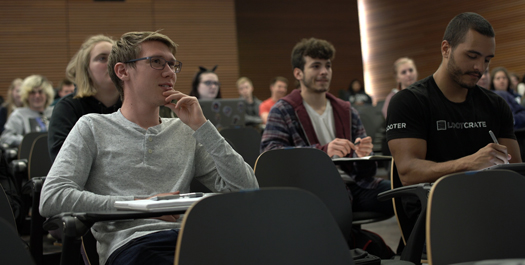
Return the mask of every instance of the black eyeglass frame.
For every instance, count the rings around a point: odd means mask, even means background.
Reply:
[[[136,59],[133,59],[122,63],[131,63],[143,60],[149,60],[150,64],[150,67],[157,70],[163,70],[167,63],[169,66],[169,62],[173,62],[174,69],[171,70],[176,73],[180,73],[180,72],[182,68],[182,62],[181,62],[177,60],[172,61],[168,61],[163,58],[160,56],[150,56],[146,57]],[[152,59],[159,59],[164,61],[163,67],[160,69],[153,67],[151,58]]]

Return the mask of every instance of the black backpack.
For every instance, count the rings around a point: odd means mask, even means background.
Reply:
[[[352,241],[350,244],[350,249],[358,248],[363,250],[369,253],[382,259],[391,259],[395,254],[389,246],[385,242],[381,236],[373,232],[364,229],[353,227],[351,232],[352,234]]]

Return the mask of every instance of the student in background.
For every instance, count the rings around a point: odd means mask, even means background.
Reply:
[[[507,91],[504,87],[509,85],[505,83],[510,79],[505,79],[505,75],[506,71],[501,67],[498,73],[499,78],[497,80],[491,79],[491,75],[489,72],[488,67],[478,82],[478,85],[485,88],[489,88],[504,99],[507,103],[512,111],[514,122],[514,129],[520,129],[525,128],[525,108],[518,103],[512,94]],[[492,88],[496,86],[502,89],[493,90]]]
[[[78,120],[84,115],[90,113],[97,113],[106,114],[115,112],[121,105],[121,101],[120,96],[109,76],[107,67],[108,57],[114,42],[112,38],[102,35],[95,35],[87,39],[70,61],[66,68],[66,74],[68,79],[74,81],[77,87],[76,93],[67,95],[55,105],[50,122],[48,136],[48,146],[51,160],[54,161],[64,142],[69,133]]]
[[[340,90],[339,98],[340,97],[342,99],[350,102],[352,106],[371,105],[372,103],[372,99],[365,91],[364,86],[360,80],[356,79],[354,79],[350,84],[348,90]]]
[[[396,86],[387,96],[384,103],[382,110],[383,115],[386,119],[389,103],[394,94],[395,94],[399,91],[404,89],[416,82],[418,78],[418,74],[416,66],[413,60],[407,57],[403,57],[398,59],[394,62],[394,74],[396,81]]]
[[[63,79],[60,83],[56,92],[56,94],[55,99],[51,105],[51,106],[55,106],[58,101],[62,98],[69,94],[73,93],[75,89],[75,86],[73,82],[72,82],[68,79]]]
[[[246,107],[245,124],[251,126],[256,126],[262,123],[262,120],[259,115],[259,106],[263,102],[253,95],[253,84],[249,78],[245,77],[242,77],[237,80],[237,86],[240,97],[246,101]]]
[[[515,92],[512,88],[511,79],[509,74],[506,68],[502,67],[497,67],[492,70],[491,77],[491,83],[490,90],[497,91],[503,91],[507,93],[512,96],[517,103],[520,104],[521,102],[521,96]]]
[[[23,106],[20,95],[20,87],[23,81],[21,78],[15,78],[12,82],[8,89],[7,98],[5,102],[1,104],[0,111],[0,133],[3,132],[5,123],[6,123],[7,119],[15,108],[18,108]]]
[[[218,76],[215,72],[218,66],[216,65],[211,69],[207,69],[199,65],[199,71],[196,73],[192,82],[192,88],[189,95],[194,96],[198,99],[209,100],[218,98],[222,98],[220,90],[220,84]]]
[[[285,77],[278,76],[273,78],[270,84],[271,97],[262,102],[259,108],[259,114],[264,124],[268,123],[267,122],[267,118],[272,107],[276,102],[287,94],[288,81]]]
[[[6,122],[4,130],[0,138],[1,142],[13,147],[17,147],[23,139],[24,135],[30,132],[46,132],[48,128],[48,121],[52,113],[52,108],[49,107],[54,96],[54,91],[52,85],[44,76],[38,75],[32,75],[24,79],[20,89],[21,99],[24,107],[15,109]]]

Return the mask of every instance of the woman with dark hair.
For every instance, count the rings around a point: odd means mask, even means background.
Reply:
[[[366,93],[363,85],[361,81],[357,79],[353,79],[355,80],[352,80],[349,87],[347,91],[344,91],[344,90],[340,92],[340,98],[344,100],[348,101],[353,105],[357,106],[364,105],[371,105],[372,103],[372,98],[367,94]]]
[[[192,82],[192,89],[189,95],[197,97],[199,99],[209,100],[211,99],[222,98],[220,90],[220,83],[217,75],[215,72],[216,68],[217,70],[218,64],[211,69],[207,69],[199,65],[199,71],[195,75]]]
[[[496,91],[505,91],[509,93],[516,101],[516,102],[521,103],[521,96],[514,91],[511,87],[511,81],[510,76],[506,68],[502,67],[497,67],[492,70],[491,77],[490,91],[491,90]]]
[[[520,129],[525,127],[525,108],[518,103],[519,95],[513,92],[510,86],[510,80],[509,75],[507,71],[504,67],[497,67],[492,70],[491,76],[490,89],[500,96],[505,99],[509,106],[513,114],[514,122],[514,129]]]

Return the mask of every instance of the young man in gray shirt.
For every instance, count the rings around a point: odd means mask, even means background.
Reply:
[[[110,76],[123,98],[122,108],[112,114],[89,114],[82,117],[76,124],[67,138],[49,173],[42,191],[40,211],[43,216],[50,216],[65,212],[113,211],[116,200],[146,199],[153,196],[188,192],[191,181],[194,177],[214,192],[225,192],[258,187],[252,168],[230,146],[220,135],[213,125],[205,119],[197,99],[173,89],[182,64],[175,59],[177,45],[165,35],[155,32],[131,32],[123,35],[113,47],[109,59],[108,67]],[[140,220],[96,223],[91,230],[98,242],[97,246],[101,264],[173,264],[175,244],[178,233],[178,216],[164,216],[157,219],[144,219]],[[159,108],[163,104],[175,112],[178,118],[159,118]]]

